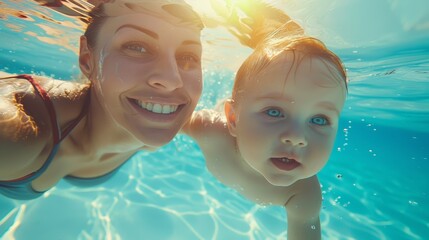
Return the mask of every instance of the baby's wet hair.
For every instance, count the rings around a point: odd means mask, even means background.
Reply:
[[[298,65],[304,58],[317,58],[322,60],[330,72],[338,82],[338,84],[343,84],[347,92],[347,79],[345,67],[338,56],[327,48],[323,42],[315,38],[303,35],[292,35],[289,31],[280,29],[272,34],[259,44],[252,53],[243,63],[237,72],[232,93],[232,98],[236,104],[237,103],[242,93],[245,91],[246,83],[253,78],[275,60],[284,54],[289,53],[293,53],[293,62]]]

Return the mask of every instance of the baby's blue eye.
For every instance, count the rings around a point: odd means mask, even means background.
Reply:
[[[327,118],[326,117],[318,116],[319,117],[314,117],[309,121],[312,123],[318,125],[329,125],[329,122]]]
[[[267,109],[265,112],[268,116],[273,117],[281,117],[283,116],[280,110],[276,109]]]

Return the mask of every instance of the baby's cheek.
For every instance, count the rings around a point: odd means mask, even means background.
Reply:
[[[313,168],[315,172],[316,173],[322,169],[325,166],[329,159],[330,153],[330,144],[326,145],[327,144],[321,144],[321,145],[314,147],[316,148],[312,151],[311,152],[310,156],[311,160],[309,161],[313,162]]]
[[[244,135],[246,136],[240,135],[237,138],[238,147],[240,152],[242,156],[248,163],[253,162],[255,158],[257,159],[260,154],[258,150],[263,146],[257,144],[258,138],[257,140],[254,136]]]

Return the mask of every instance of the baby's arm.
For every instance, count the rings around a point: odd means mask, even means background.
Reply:
[[[194,113],[189,121],[185,125],[181,130],[181,132],[186,134],[193,138],[203,150],[207,152],[208,148],[212,149],[217,146],[216,142],[231,138],[227,128],[225,119],[220,112],[213,110],[204,109]]]
[[[310,178],[301,180],[292,185],[294,194],[289,199],[285,205],[287,213],[288,233],[288,240],[298,240],[309,239],[314,240],[321,239],[320,219],[319,217],[321,206],[321,193],[319,181],[316,176]]]

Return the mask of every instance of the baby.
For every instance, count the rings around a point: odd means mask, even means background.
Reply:
[[[261,204],[284,205],[287,212],[288,239],[321,239],[319,214],[321,206],[321,189],[316,175],[326,164],[332,150],[338,127],[339,116],[345,101],[347,86],[345,70],[339,58],[317,39],[304,36],[291,37],[287,31],[279,31],[257,46],[253,53],[246,59],[238,71],[236,76],[231,99],[225,102],[223,114],[213,110],[203,110],[195,113],[182,131],[195,139],[205,156],[207,168],[219,181],[235,189],[249,199]]]

